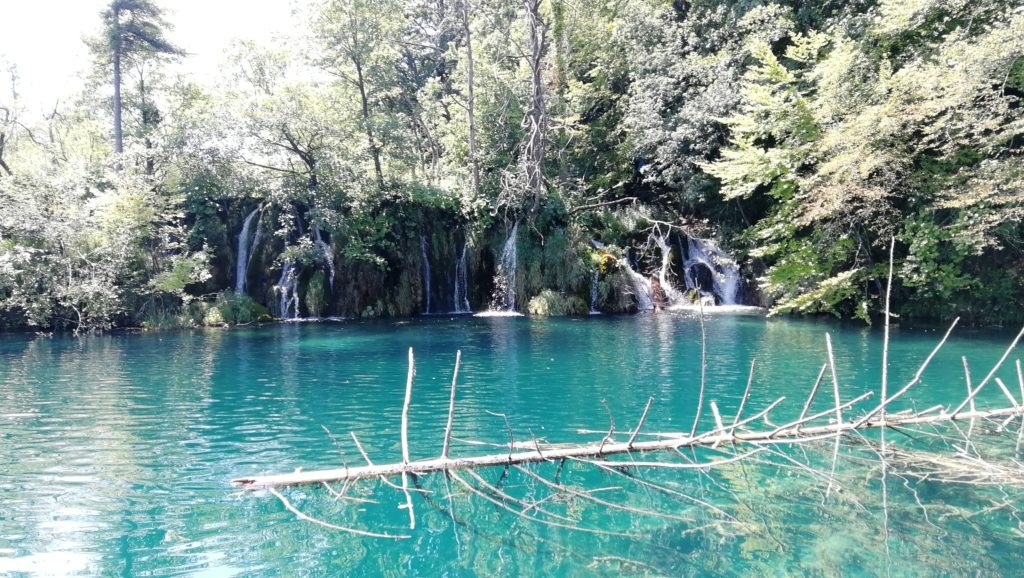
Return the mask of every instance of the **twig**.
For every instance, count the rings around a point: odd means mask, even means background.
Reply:
[[[699,316],[701,332],[701,378],[696,415],[690,433],[690,437],[695,437],[701,416],[706,384],[706,332],[704,315],[703,302],[699,302]]]
[[[715,401],[711,401],[709,405],[710,405],[716,425],[715,431],[725,431],[725,427],[722,421],[722,419]],[[717,443],[716,445],[712,447],[717,447]]]
[[[604,399],[600,400],[601,405],[605,408],[608,415],[610,424],[608,433],[602,440],[600,449],[599,454],[603,451],[604,444],[612,440],[612,437],[615,431],[615,424],[613,415],[609,407]]]
[[[834,392],[835,404],[836,424],[843,424],[839,387],[832,346],[830,335],[826,332],[826,347],[832,378]],[[836,435],[832,458],[830,478],[834,478],[840,444],[840,436]],[[831,493],[833,486],[832,482],[830,481],[826,491],[825,497],[828,498]]]
[[[509,460],[511,461],[512,452],[515,447],[515,441],[513,431],[511,427],[506,414],[502,413],[493,412],[488,410],[483,410],[488,414],[497,417],[503,418],[507,431],[509,438],[509,442],[508,446],[509,450]]]
[[[753,380],[756,359],[752,359],[747,382],[741,401],[732,425],[734,430],[739,420],[748,400]]]
[[[880,405],[863,417],[857,423],[858,427],[872,418],[877,413],[884,410],[886,406],[906,393],[911,387],[919,382],[923,373],[939,350],[943,347],[951,333],[958,323],[960,319],[958,316],[952,323],[940,341],[919,367],[913,378],[902,388],[892,396],[881,401]]]
[[[619,467],[643,467],[673,469],[689,469],[706,470],[717,466],[726,465],[757,454],[765,450],[765,448],[758,447],[746,453],[735,455],[729,458],[708,462],[677,463],[669,462],[646,462],[636,461],[622,462],[608,461],[598,462],[594,460],[582,459],[577,459],[576,461],[595,465],[599,463],[606,466],[614,468]]]
[[[970,402],[970,408],[971,412],[976,411],[975,401],[971,395],[973,390],[972,382],[968,363],[965,356],[961,357],[965,375],[965,383],[967,391],[967,398]],[[967,436],[968,438],[973,434],[974,421],[972,420],[968,430]]]
[[[592,492],[583,492],[564,485],[552,482],[541,476],[522,466],[516,466],[516,469],[547,486],[560,491],[604,506],[613,509],[630,512],[653,517],[668,519],[672,519],[689,523],[693,523],[693,519],[675,515],[636,508],[604,500],[591,495]]]
[[[504,501],[519,505],[524,508],[523,512],[533,510],[539,513],[570,523],[575,522],[570,518],[544,509],[539,507],[539,503],[529,503],[524,500],[518,499],[503,491],[495,485],[489,483],[478,474],[470,469],[465,472],[478,482],[482,486]]]
[[[449,450],[454,416],[456,393],[456,387],[461,358],[461,350],[457,350],[455,365],[452,381],[451,388],[449,409],[442,450],[441,458],[447,458]]]
[[[1019,405],[1006,386],[998,376],[994,380],[998,386],[999,386],[1003,393],[1011,403],[1013,407],[1018,407]]]
[[[890,322],[891,318],[890,307],[890,301],[893,278],[895,236],[892,236],[890,244],[888,278],[885,297],[884,320],[883,355],[882,361],[880,411],[881,418],[884,422],[885,416],[885,407],[887,402],[888,386],[888,374],[889,364],[888,359],[890,335]]]
[[[798,427],[804,423],[809,422],[835,411],[835,409],[829,409],[809,416],[803,417],[795,421],[782,425],[771,431],[767,436],[772,439],[776,435],[786,430]],[[873,395],[873,392],[869,391],[854,399],[843,404],[839,408],[845,409]]]
[[[1019,385],[1021,396],[1022,403],[1024,403],[1024,372],[1022,372],[1022,368],[1020,359],[1017,359],[1015,363],[1016,367]]]
[[[992,378],[1005,361],[1014,348],[1016,347],[1022,337],[1024,337],[1024,328],[1022,328],[1013,341],[996,364],[985,378],[963,402],[953,411],[953,416],[959,414],[963,409],[981,390]]]
[[[843,423],[839,385],[833,352],[832,344],[830,334],[826,333],[826,346],[829,363],[831,370],[831,375],[833,384],[835,405],[836,423]]]
[[[415,373],[415,369],[413,349],[410,346],[408,354],[408,373],[405,396],[402,413],[401,426],[401,440],[403,460],[403,464],[408,466],[410,459],[407,436],[408,426],[408,413],[411,399],[413,380]],[[410,530],[415,529],[416,521],[411,495],[408,488],[408,476],[407,472],[403,471],[402,476],[402,486],[406,499],[405,507],[408,511],[410,520]]]
[[[632,447],[633,443],[640,431],[643,426],[654,398],[653,396],[649,396],[648,400],[645,407],[638,424],[632,433],[627,443],[627,446]]]
[[[407,539],[411,536],[370,532],[332,524],[312,517],[300,511],[283,495],[274,488],[268,488],[269,492],[280,500],[286,508],[300,519],[306,521],[328,528],[358,535],[369,537],[389,539]]]
[[[528,520],[546,525],[602,535],[608,535],[630,537],[636,537],[629,534],[599,530],[565,524],[528,515],[515,509],[510,507],[494,497],[488,495],[454,473],[450,473],[451,478],[459,483],[472,493],[517,516]]]
[[[627,475],[623,472],[615,468],[600,462],[587,462],[607,472],[622,476],[640,485],[654,490],[686,499],[716,512],[734,522],[739,522],[736,518],[727,512],[716,506],[710,503],[682,492]]]
[[[828,366],[828,364],[823,364],[806,402],[805,402],[798,421],[803,419],[812,404]]]

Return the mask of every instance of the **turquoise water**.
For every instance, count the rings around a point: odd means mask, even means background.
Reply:
[[[535,472],[616,504],[669,514],[672,519],[625,511],[559,495],[522,471],[481,470],[482,478],[525,503],[539,502],[563,524],[616,534],[610,535],[541,524],[510,514],[442,476],[423,476],[414,502],[418,528],[410,533],[402,493],[372,480],[346,490],[361,501],[340,501],[318,487],[285,490],[284,495],[304,511],[325,521],[366,530],[411,534],[398,541],[358,537],[299,520],[268,492],[239,493],[227,483],[233,477],[364,464],[348,433],[355,433],[375,462],[400,460],[399,430],[409,347],[415,348],[417,371],[410,414],[410,444],[413,459],[440,454],[455,352],[462,352],[454,437],[497,445],[509,442],[504,413],[516,441],[574,442],[601,439],[580,429],[630,431],[650,396],[655,397],[644,431],[689,431],[695,414],[701,362],[701,325],[691,316],[660,314],[563,320],[450,318],[292,325],[189,332],[71,337],[0,336],[0,576],[478,576],[1017,575],[1022,565],[1022,525],[1013,506],[1022,497],[1019,487],[977,487],[901,478],[897,467],[887,467],[885,488],[877,456],[864,440],[846,439],[829,489],[832,440],[797,448],[778,446],[713,471],[630,469],[627,477],[580,463],[542,464]],[[881,352],[879,329],[751,316],[710,316],[707,321],[707,395],[727,417],[735,414],[752,359],[757,365],[748,415],[784,395],[778,418],[797,415],[825,357],[824,334],[832,333],[844,400],[878,387]],[[977,383],[1012,340],[1013,334],[963,331],[956,333],[900,408],[959,402],[965,390],[960,356],[967,356]],[[892,389],[905,382],[941,336],[941,331],[894,331]],[[979,423],[970,440],[1008,463],[1017,458],[1019,420],[1000,433]],[[922,428],[887,438],[914,449],[935,442]],[[722,459],[718,450],[642,458],[670,461]],[[979,408],[1005,405],[993,383],[978,399]],[[502,450],[455,441],[453,456]],[[831,386],[822,390],[812,412],[831,405]],[[1016,392],[1017,374],[1009,367],[999,375]],[[701,429],[713,428],[713,417],[704,409]]]

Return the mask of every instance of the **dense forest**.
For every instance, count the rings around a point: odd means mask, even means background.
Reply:
[[[721,270],[683,270],[696,247],[724,249],[712,258],[737,262],[743,286],[737,300],[786,312],[876,320],[883,308],[891,238],[895,240],[893,307],[905,319],[938,320],[963,315],[976,324],[999,324],[1024,321],[1024,0],[321,0],[304,12],[301,32],[275,43],[238,42],[214,84],[170,72],[189,52],[167,40],[168,23],[155,0],[113,0],[96,21],[96,35],[82,47],[96,57],[93,72],[75,100],[30,120],[19,97],[17,62],[5,66],[0,95],[0,327],[100,330],[116,326],[170,327],[302,316],[394,316],[501,308],[544,314],[631,311],[641,306],[637,279],[653,283],[656,298],[678,301],[709,295]]]

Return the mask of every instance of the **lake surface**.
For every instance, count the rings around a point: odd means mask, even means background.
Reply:
[[[575,319],[431,317],[410,320],[281,325],[225,330],[72,337],[0,336],[0,576],[743,576],[752,575],[871,576],[1016,575],[1024,565],[1019,486],[980,487],[903,478],[893,466],[883,472],[869,440],[850,435],[833,467],[831,439],[797,448],[779,445],[714,470],[632,468],[625,477],[584,463],[542,464],[533,471],[633,512],[559,495],[525,472],[480,470],[480,478],[522,501],[553,513],[559,525],[538,523],[500,509],[457,482],[437,475],[422,477],[414,501],[418,527],[410,532],[402,493],[372,480],[345,489],[359,501],[337,500],[321,486],[284,490],[283,495],[309,515],[343,526],[412,536],[401,541],[359,537],[300,520],[269,492],[240,493],[228,483],[234,477],[365,464],[351,439],[354,432],[375,463],[401,460],[399,432],[409,346],[416,352],[416,376],[409,419],[412,459],[440,454],[455,352],[462,351],[452,455],[502,452],[495,445],[538,438],[552,443],[600,440],[611,420],[623,442],[653,396],[644,432],[689,432],[694,420],[701,373],[701,328],[693,315],[649,314]],[[831,333],[844,401],[878,388],[881,356],[880,329],[746,315],[707,316],[707,394],[729,420],[735,415],[753,359],[756,367],[747,416],[785,395],[775,420],[798,415],[825,358],[824,334]],[[959,330],[897,409],[959,403],[966,393],[961,356],[967,357],[977,383],[1014,338],[1012,333]],[[890,391],[907,382],[943,332],[896,329],[893,336]],[[1019,458],[1019,418],[999,434],[991,424],[977,424],[970,441],[993,450],[1007,465]],[[704,450],[634,459],[708,462],[728,455]],[[935,436],[919,430],[888,433],[890,441],[923,448]],[[994,385],[978,396],[978,408],[1007,405]],[[824,411],[833,403],[829,380],[810,411]],[[1017,373],[1009,366],[998,374],[1016,392]],[[966,436],[967,423],[942,431],[956,440]],[[700,430],[715,426],[705,406]]]

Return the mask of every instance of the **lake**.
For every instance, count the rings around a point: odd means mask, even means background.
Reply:
[[[567,319],[439,317],[84,337],[0,334],[0,576],[747,576],[751,575],[868,576],[1014,575],[1024,565],[1020,483],[983,486],[918,479],[877,460],[877,434],[848,435],[833,466],[833,440],[771,447],[714,469],[633,468],[609,471],[584,462],[544,463],[530,470],[584,495],[552,494],[550,487],[525,472],[495,468],[461,476],[477,491],[499,487],[519,501],[499,508],[453,478],[420,476],[413,501],[418,527],[410,532],[403,493],[375,480],[344,488],[354,500],[338,500],[322,486],[282,490],[290,503],[320,520],[360,529],[410,535],[402,541],[360,537],[300,520],[268,491],[241,493],[228,482],[234,477],[365,464],[350,435],[355,434],[375,464],[401,460],[400,427],[409,346],[417,359],[408,433],[413,460],[440,454],[456,352],[462,350],[451,454],[461,456],[507,451],[499,445],[536,439],[556,443],[600,440],[614,422],[616,440],[625,441],[650,397],[654,397],[643,432],[689,432],[696,413],[701,371],[701,323],[694,315],[664,313]],[[737,411],[753,359],[756,365],[747,416],[785,395],[772,420],[798,416],[825,359],[825,333],[831,333],[843,401],[879,388],[881,328],[749,315],[708,315],[706,319],[706,395],[730,421]],[[976,384],[1002,354],[1016,332],[957,330],[914,388],[892,410],[959,404],[966,392],[961,356],[967,357]],[[1020,418],[1010,422],[890,431],[888,441],[912,451],[929,449],[939,435],[1015,466],[1020,450]],[[890,392],[908,381],[945,330],[893,330]],[[633,459],[704,463],[752,448],[717,448]],[[994,384],[978,395],[978,408],[1007,406]],[[833,402],[828,378],[810,411],[825,411]],[[1016,393],[1017,374],[1009,364],[998,375]],[[705,405],[699,429],[713,429],[715,420]],[[550,525],[524,519],[543,510]],[[846,411],[862,414],[878,396]]]

